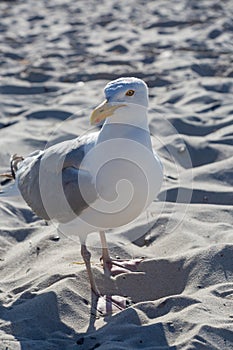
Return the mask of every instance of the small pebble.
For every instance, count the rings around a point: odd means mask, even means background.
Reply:
[[[82,345],[84,342],[84,337],[80,337],[82,338],[78,339],[76,343],[79,345]]]
[[[52,235],[51,237],[50,235],[50,240],[53,241],[59,241],[60,240],[60,236],[58,235]]]
[[[185,145],[183,145],[179,147],[178,150],[179,153],[183,153],[186,149]]]

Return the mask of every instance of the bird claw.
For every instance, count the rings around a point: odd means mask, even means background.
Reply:
[[[144,260],[143,258],[131,259],[126,260],[120,259],[113,259],[111,258],[107,261],[103,261],[104,270],[108,272],[112,277],[125,273],[136,272],[137,270],[138,265]],[[100,259],[103,260],[103,259],[104,258]]]
[[[101,316],[104,316],[111,315],[118,312],[122,311],[131,305],[131,301],[127,298],[122,296],[115,295],[111,296],[105,296],[107,295],[101,296],[101,294],[98,298],[97,306],[97,310]]]

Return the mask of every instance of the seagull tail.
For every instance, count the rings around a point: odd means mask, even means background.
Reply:
[[[15,180],[19,162],[23,161],[24,159],[23,157],[19,156],[16,154],[15,154],[11,156],[10,161],[10,166],[11,172],[7,173],[4,173],[0,174],[0,177],[5,178],[5,183],[12,180]],[[16,182],[14,182],[14,183],[6,187],[2,190],[0,190],[0,197],[5,197],[20,196],[20,193]]]

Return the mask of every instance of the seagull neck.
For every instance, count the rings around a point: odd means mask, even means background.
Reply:
[[[126,125],[140,128],[146,130],[144,131],[149,131],[147,112],[147,108],[143,106],[132,104],[128,104],[116,110],[113,115],[105,120],[104,124],[102,129],[104,129],[105,125],[118,124],[122,125]]]
[[[143,108],[137,108],[141,106],[132,105],[129,109],[128,105],[123,107],[122,107],[115,111],[113,116],[107,118],[99,133],[97,144],[98,144],[107,140],[119,138],[120,139],[124,138],[129,139],[133,139],[137,138],[137,141],[143,144],[150,149],[152,148],[148,123],[147,114],[147,109],[142,107]]]

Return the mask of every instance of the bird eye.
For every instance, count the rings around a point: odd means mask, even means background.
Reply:
[[[128,96],[133,96],[135,92],[134,90],[128,90],[125,95]]]

